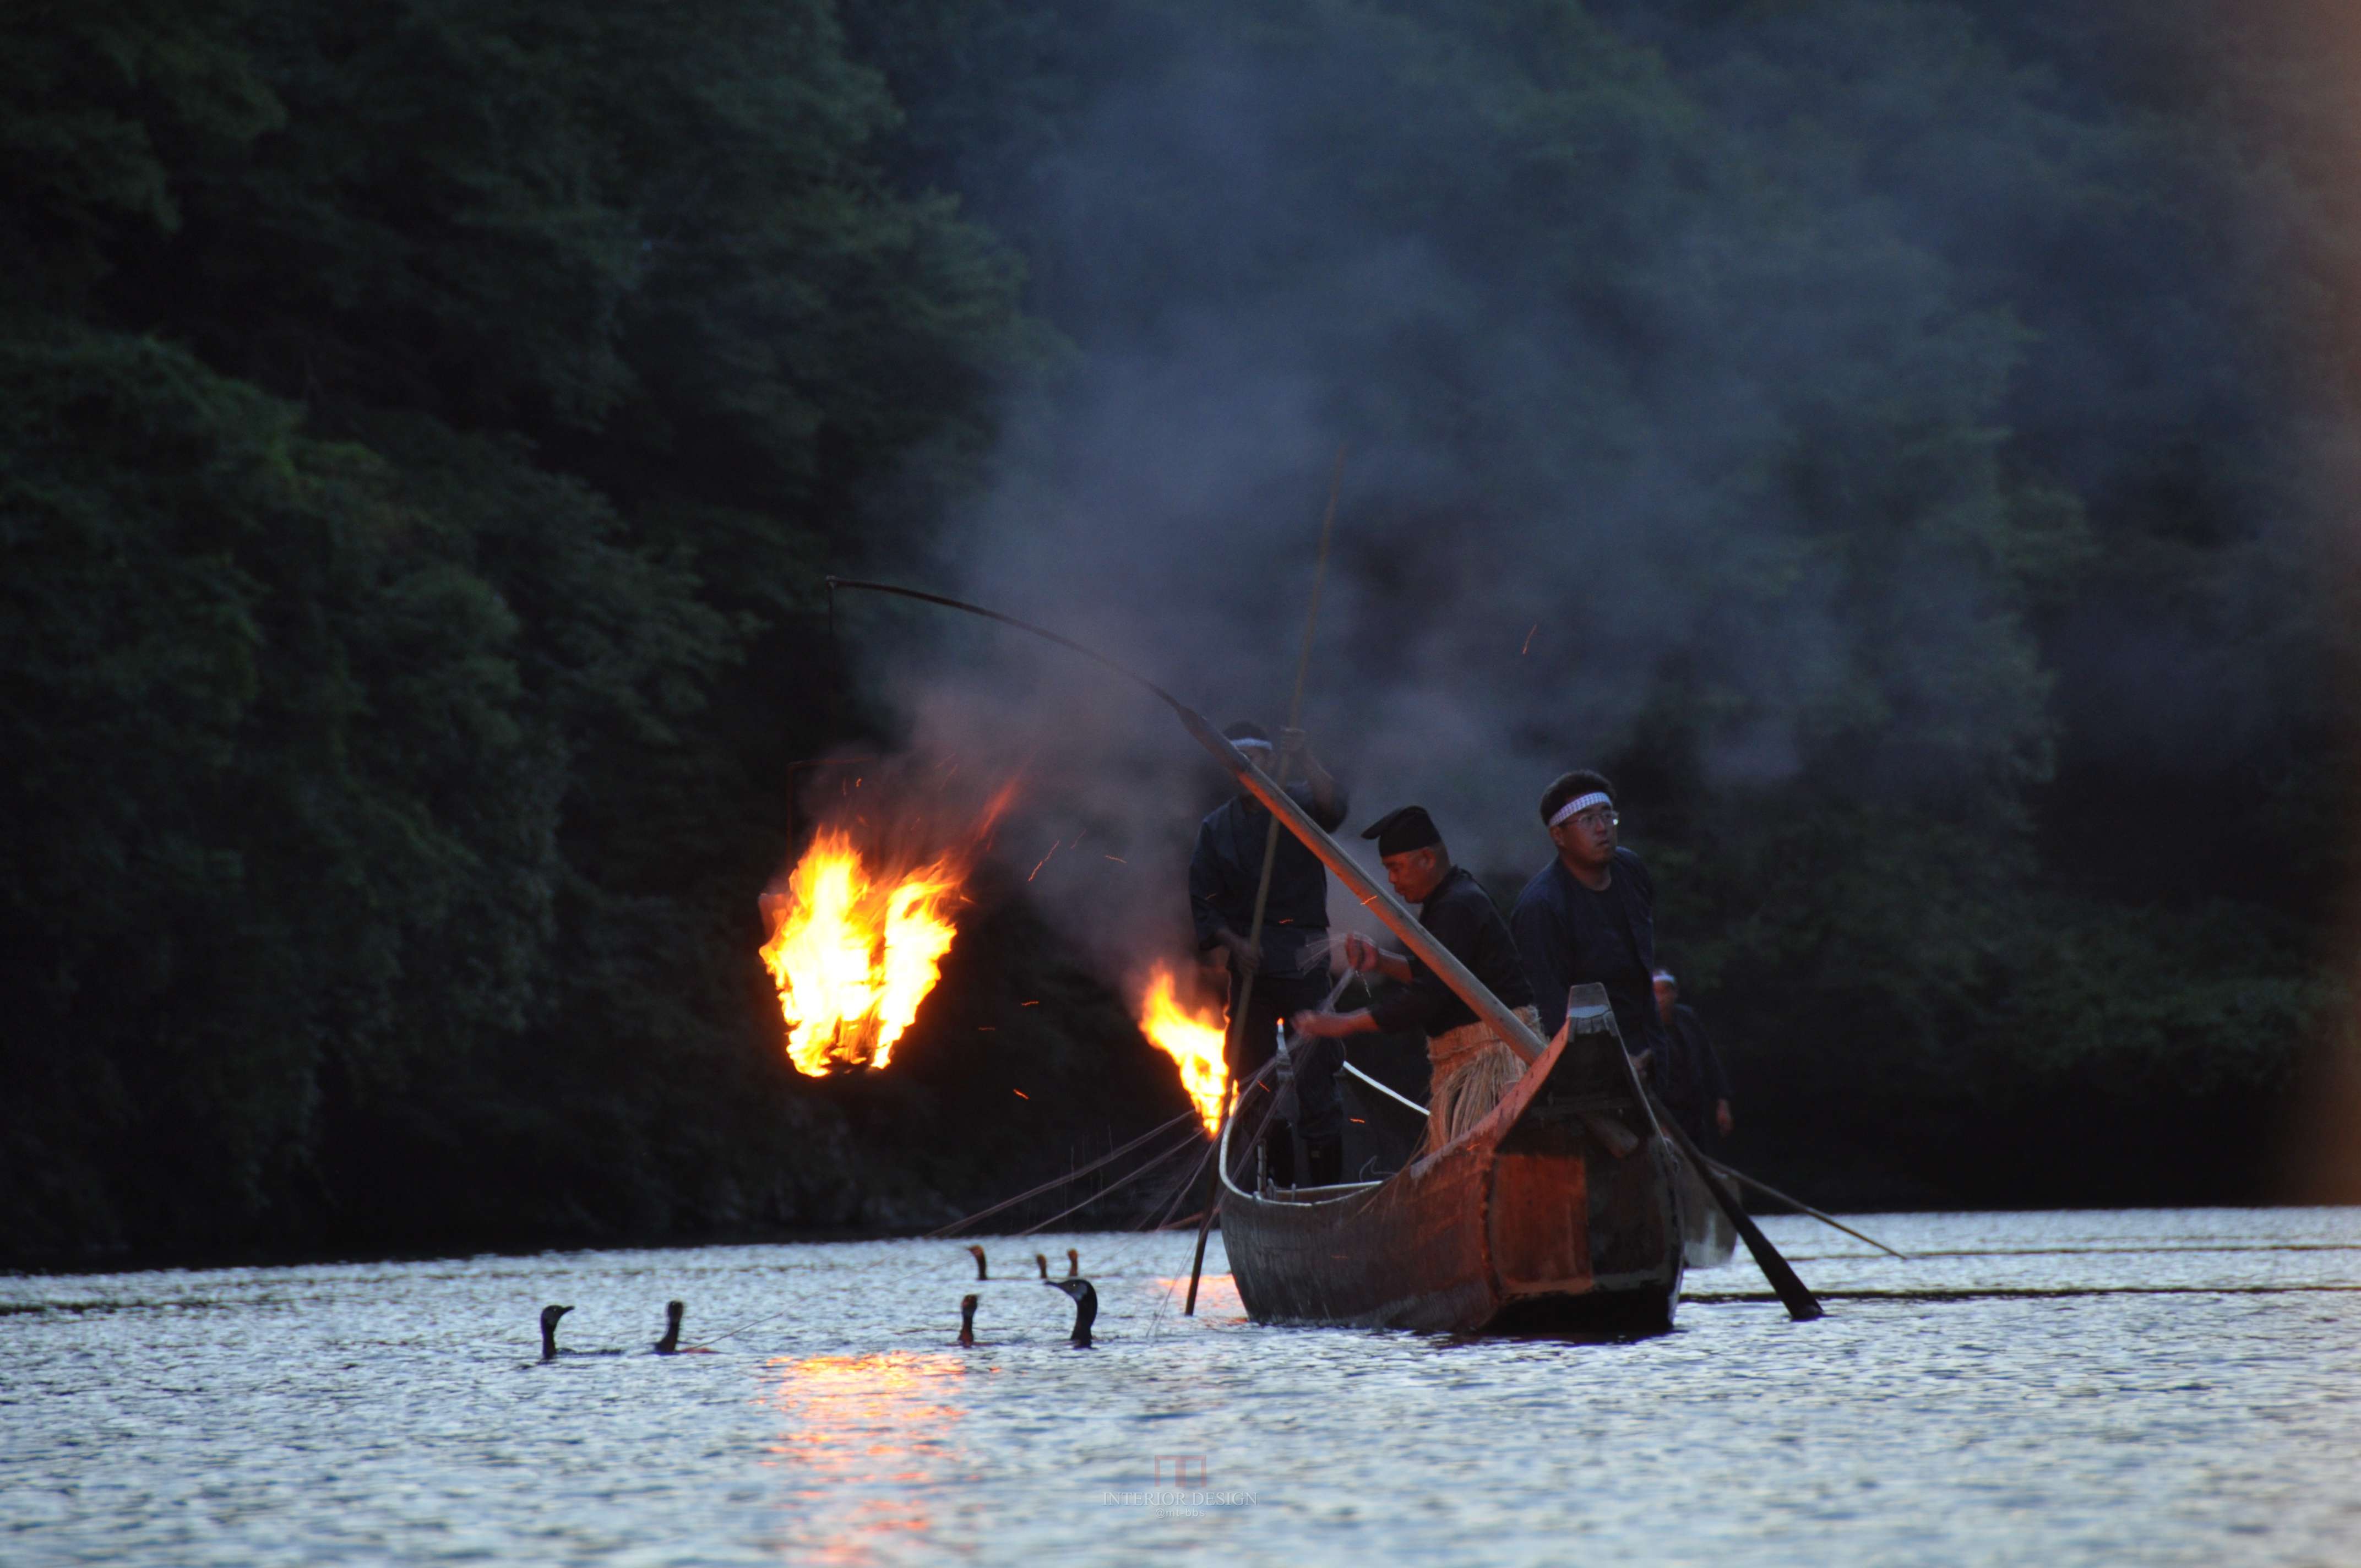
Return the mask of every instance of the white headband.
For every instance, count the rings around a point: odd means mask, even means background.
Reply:
[[[1248,748],[1259,748],[1266,751],[1274,750],[1271,740],[1251,738],[1244,738],[1232,740],[1234,747],[1242,750]]]
[[[1604,793],[1593,792],[1569,801],[1550,818],[1548,826],[1554,828],[1595,806],[1612,806],[1611,798]]]

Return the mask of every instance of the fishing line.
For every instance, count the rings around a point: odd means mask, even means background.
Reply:
[[[727,1338],[749,1329],[765,1324],[785,1316],[796,1309],[791,1307],[764,1317],[737,1325],[701,1341],[697,1346],[688,1347],[694,1349],[707,1349],[719,1340]]]
[[[1196,1117],[1197,1112],[1193,1106],[1090,1164],[1051,1179],[1007,1200],[959,1220],[928,1234],[924,1239],[945,1239],[968,1225],[1071,1182],[1108,1164],[1186,1121]]]
[[[1035,1234],[1064,1218],[1093,1204],[1134,1181],[1201,1140],[1202,1135],[1192,1128],[1186,1137],[1104,1188],[1079,1202],[1017,1234],[1022,1236]]]

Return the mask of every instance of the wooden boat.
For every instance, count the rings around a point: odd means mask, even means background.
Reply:
[[[1262,1322],[1380,1326],[1457,1333],[1631,1334],[1670,1329],[1686,1264],[1682,1159],[1659,1131],[1619,1038],[1601,987],[1576,987],[1565,1027],[1485,1119],[1440,1151],[1422,1151],[1384,1179],[1319,1188],[1251,1190],[1244,1185],[1226,1134],[1222,1151],[1221,1226],[1235,1280],[1248,1316]],[[1365,1120],[1389,1114],[1365,1078],[1348,1090]]]

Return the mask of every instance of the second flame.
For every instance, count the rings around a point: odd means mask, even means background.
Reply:
[[[1160,963],[1154,968],[1139,1006],[1139,1027],[1148,1040],[1174,1058],[1180,1069],[1182,1084],[1195,1106],[1209,1137],[1218,1131],[1224,1087],[1224,1028],[1218,1011],[1208,1014],[1189,1010],[1178,999],[1176,975],[1171,968]]]

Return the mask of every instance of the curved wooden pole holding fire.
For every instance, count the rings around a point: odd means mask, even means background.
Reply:
[[[1045,628],[955,598],[881,582],[829,576],[828,588],[880,592],[971,613],[1027,631],[1080,653],[1145,689],[1170,707],[1192,737],[1312,852],[1477,1014],[1490,1023],[1526,1063],[1537,1060],[1546,1044],[1420,924],[1415,915],[1310,817],[1297,803],[1195,710],[1150,680],[1106,656]]]
[[[1196,711],[1151,681],[1103,654],[1049,630],[964,601],[888,584],[829,576],[828,587],[876,591],[961,610],[1020,629],[1077,652],[1144,688],[1170,707],[1192,737],[1269,811],[1461,1000],[1529,1065],[1539,1058],[1546,1044],[1419,922],[1390,889],[1379,883],[1279,786]],[[1796,1321],[1821,1316],[1817,1299],[1717,1179],[1704,1181]]]

